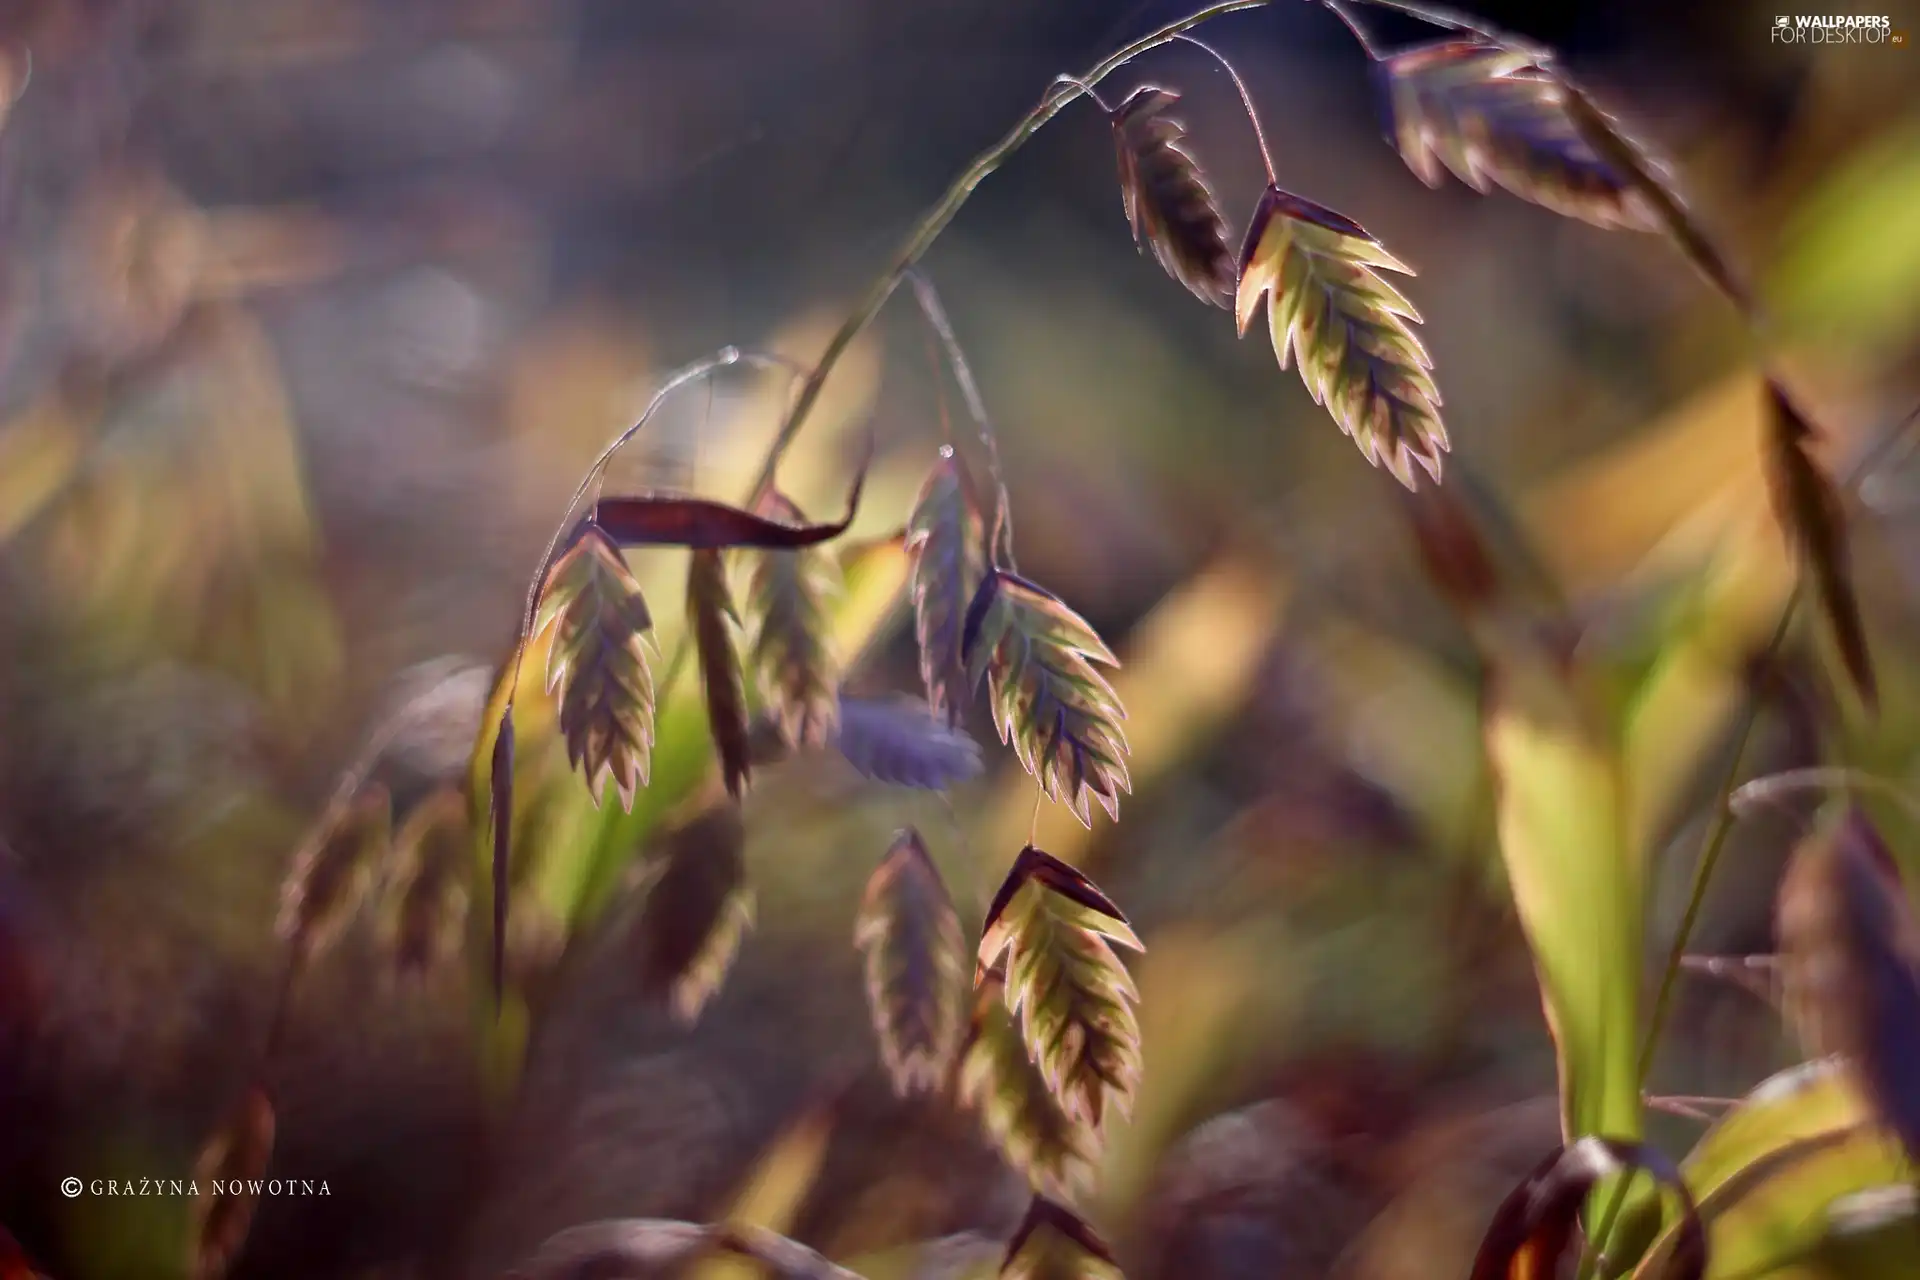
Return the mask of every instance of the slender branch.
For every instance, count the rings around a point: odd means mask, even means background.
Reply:
[[[754,485],[754,497],[771,482],[781,461],[819,397],[828,376],[853,343],[877,315],[897,287],[954,218],[975,189],[1068,104],[1124,64],[1148,50],[1171,41],[1182,32],[1229,13],[1264,7],[1275,0],[1224,0],[1162,27],[1109,56],[1057,93],[1051,92],[999,141],[978,155],[916,226],[897,251],[892,262],[871,285],[830,341],[807,377],[772,442]]]
[[[1256,106],[1249,89],[1233,64],[1222,54],[1210,45],[1187,33],[1180,33],[1176,39],[1195,46],[1209,55],[1225,69],[1234,85],[1253,130],[1270,186],[1278,186],[1277,177],[1271,154]]]
[[[919,269],[908,269],[917,301],[929,324],[939,339],[986,453],[990,475],[996,491],[996,510],[987,545],[1004,554],[1007,568],[1012,568],[1010,499],[998,449],[997,438],[978,387],[946,311],[930,278]]]

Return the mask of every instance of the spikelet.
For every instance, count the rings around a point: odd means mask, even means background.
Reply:
[[[1478,39],[1446,40],[1402,51],[1381,59],[1377,65],[1391,104],[1395,143],[1410,169],[1430,187],[1440,187],[1447,172],[1483,195],[1496,186],[1557,213],[1609,229],[1656,230],[1658,224],[1631,179],[1589,145],[1571,117],[1562,83],[1542,66],[1537,54]]]
[[[1092,664],[1119,665],[1093,629],[1058,598],[1007,570],[993,569],[984,577],[968,610],[962,645],[971,686],[987,676],[995,723],[1000,735],[1050,798],[1066,805],[1085,824],[1090,825],[1090,797],[1116,819],[1119,794],[1131,788],[1124,759],[1129,749],[1121,723],[1126,716],[1111,686]]]
[[[252,1086],[203,1147],[196,1160],[194,1174],[196,1197],[192,1210],[189,1273],[196,1280],[216,1280],[227,1273],[245,1243],[259,1196],[253,1185],[266,1174],[274,1147],[275,1111],[264,1089]]]
[[[904,696],[884,699],[842,698],[834,745],[853,768],[866,778],[894,785],[941,791],[980,775],[983,767],[979,745],[967,734],[931,712],[922,701]]]
[[[1178,93],[1156,86],[1143,84],[1112,110],[1110,120],[1114,133],[1124,208],[1137,243],[1150,247],[1165,271],[1203,301],[1221,307],[1231,306],[1236,274],[1227,225],[1203,173],[1185,145],[1185,126],[1165,113],[1178,99]]]
[[[1447,171],[1482,194],[1496,185],[1545,209],[1607,229],[1664,232],[1690,263],[1737,305],[1751,310],[1750,291],[1686,206],[1661,165],[1542,51],[1513,48],[1478,35],[1408,49],[1380,59],[1376,65],[1390,104],[1394,142],[1411,169],[1430,186],[1440,186]]]
[[[329,807],[303,841],[281,890],[277,935],[289,944],[302,962],[326,952],[357,914],[373,883],[376,864],[386,856],[390,844],[391,798],[385,785],[369,781],[343,802]]]
[[[917,832],[909,828],[898,832],[889,851],[868,881],[855,927],[854,944],[865,954],[865,976],[870,1014],[895,1091],[901,1096],[936,1091],[946,1078],[959,1042],[965,954],[958,917],[945,885]]]
[[[1795,852],[1778,891],[1777,929],[1785,1010],[1811,1054],[1840,1056],[1885,1129],[1898,1138],[1910,1160],[1920,1158],[1920,1085],[1912,1071],[1920,1051],[1920,931],[1890,853],[1864,812],[1852,807],[1805,838]]]
[[[974,1112],[984,1131],[1010,1165],[1022,1173],[1033,1188],[1050,1196],[1073,1199],[1089,1186],[1103,1146],[1103,1134],[1071,1117],[1057,1102],[1029,1055],[1017,1021],[1007,1008],[1003,974],[994,970],[979,980],[957,1080],[957,1095],[962,1105]]]
[[[698,548],[690,554],[687,588],[687,605],[690,629],[693,633],[705,695],[710,731],[721,763],[723,780],[729,794],[737,799],[745,789],[751,771],[751,742],[743,670],[734,637],[740,619],[731,594],[722,557],[717,549]]]
[[[536,635],[553,628],[547,671],[547,688],[553,695],[570,763],[582,772],[597,805],[604,795],[606,780],[612,779],[624,809],[631,810],[635,790],[648,783],[654,732],[655,689],[647,658],[652,620],[638,584],[615,543],[596,526],[587,523],[575,532],[573,543],[548,574],[533,627]]]
[[[1809,449],[1819,434],[1776,381],[1767,382],[1766,472],[1775,514],[1812,583],[1845,668],[1861,700],[1870,709],[1877,705],[1877,685],[1849,562],[1847,517],[1841,493]]]
[[[981,974],[1005,960],[1007,1007],[1021,1018],[1021,1034],[1050,1091],[1070,1118],[1098,1131],[1112,1107],[1127,1113],[1138,1086],[1141,1066],[1136,986],[1110,944],[1141,950],[1141,944],[1119,911],[1084,875],[1030,845],[1020,853],[989,909],[977,955]]]
[[[1384,465],[1405,487],[1415,488],[1414,464],[1438,481],[1449,442],[1440,414],[1441,396],[1431,374],[1431,359],[1411,327],[1420,318],[1410,303],[1375,269],[1412,273],[1360,226],[1340,213],[1269,185],[1250,223],[1239,262],[1236,322],[1243,337],[1265,297],[1273,348],[1283,371],[1297,358],[1302,382],[1374,466]]]
[[[1112,1250],[1082,1218],[1062,1205],[1037,1194],[1008,1245],[999,1273],[1000,1280],[1124,1280]]]
[[[640,985],[649,996],[662,1000],[682,1023],[693,1023],[722,982],[754,917],[754,895],[746,880],[744,856],[745,830],[736,804],[722,800],[663,834],[649,856],[656,865],[645,903],[636,918],[632,936],[637,955]]]
[[[838,715],[839,664],[830,640],[829,602],[842,588],[838,560],[820,547],[795,550],[764,550],[751,553],[747,610],[749,623],[748,658],[768,714],[790,746],[822,747],[832,738]],[[804,514],[785,496],[769,488],[755,508],[758,512],[788,524],[804,524]]]
[[[913,607],[920,668],[930,709],[955,724],[970,694],[962,643],[966,611],[985,572],[983,515],[967,468],[950,446],[943,446],[938,460],[927,475],[908,520],[905,548],[910,558],[908,588]]]
[[[401,827],[394,840],[394,873],[387,892],[389,902],[384,934],[395,978],[416,981],[435,971],[456,951],[467,904],[464,872],[473,842],[466,803],[458,790],[448,786],[420,801]]]

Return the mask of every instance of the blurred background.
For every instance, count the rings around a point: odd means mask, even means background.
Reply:
[[[812,358],[924,208],[1046,88],[1190,6],[1166,0],[906,5],[847,0],[7,0],[0,21],[0,429],[0,1220],[49,1274],[79,1280],[180,1274],[181,1201],[60,1196],[59,1179],[182,1175],[255,1070],[282,972],[273,921],[292,850],[378,719],[429,686],[443,712],[389,746],[382,768],[401,782],[460,776],[533,569],[585,465],[673,367],[730,341]],[[1132,1278],[1462,1275],[1492,1203],[1557,1138],[1552,1049],[1501,876],[1480,749],[1474,647],[1423,574],[1390,479],[1368,467],[1255,333],[1245,342],[1134,249],[1120,208],[1108,125],[1077,103],[986,183],[927,259],[1001,432],[1022,569],[1083,612],[1122,656],[1136,786],[1120,825],[1043,812],[1038,843],[1092,873],[1140,928],[1146,1086],[1108,1151],[1092,1216],[1120,1242]],[[974,708],[990,768],[946,802],[805,761],[762,771],[746,808],[760,916],[724,989],[692,1029],[640,998],[621,948],[584,942],[555,990],[512,1098],[490,1087],[467,968],[396,987],[361,930],[313,972],[292,1009],[278,1087],[277,1174],[328,1181],[328,1196],[268,1199],[233,1274],[293,1278],[495,1276],[560,1228],[601,1217],[753,1215],[879,1277],[965,1274],[1020,1217],[1025,1184],[942,1106],[895,1102],[878,1065],[850,937],[861,885],[898,825],[918,824],[971,921],[1028,834],[1032,786]],[[1834,756],[1902,778],[1916,763],[1920,468],[1896,459],[1864,485],[1856,552],[1886,714],[1829,731],[1817,636],[1757,664],[1792,574],[1759,479],[1759,388],[1740,320],[1656,237],[1600,232],[1503,196],[1422,187],[1386,143],[1366,59],[1325,10],[1293,4],[1225,17],[1206,30],[1250,81],[1283,184],[1350,214],[1410,263],[1455,445],[1447,480],[1498,531],[1501,560],[1583,623],[1587,643],[1660,707],[1628,737],[1643,778],[1635,820],[1660,858],[1650,947],[1663,954],[1741,699],[1764,698],[1755,773]],[[1771,5],[1635,2],[1487,7],[1484,17],[1552,45],[1673,167],[1766,300],[1782,358],[1844,467],[1920,399],[1920,56],[1909,46],[1776,46]],[[897,531],[958,401],[904,293],[842,362],[782,479],[812,515],[832,512],[865,429],[881,448],[854,537]],[[780,417],[781,382],[740,372],[683,397],[617,463],[612,483],[737,497]],[[1767,1005],[1736,989],[1686,984],[1655,1087],[1670,1094],[1736,1094],[1794,1056]],[[1110,83],[1168,83],[1238,236],[1265,178],[1231,86],[1195,49],[1154,51]],[[1766,952],[1776,870],[1806,811],[1787,804],[1740,825],[1696,944],[1705,952]],[[851,679],[864,692],[917,689],[910,628],[892,624]],[[673,612],[680,560],[635,557],[657,612]],[[1422,39],[1418,24],[1369,17],[1383,43]],[[1920,9],[1898,0],[1892,27],[1920,33]]]

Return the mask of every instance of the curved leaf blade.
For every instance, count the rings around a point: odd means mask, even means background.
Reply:
[[[1670,1193],[1680,1208],[1680,1223],[1668,1257],[1666,1274],[1673,1280],[1704,1280],[1708,1258],[1707,1233],[1679,1171],[1658,1151],[1638,1143],[1588,1135],[1551,1153],[1497,1208],[1475,1259],[1469,1280],[1544,1280],[1557,1274],[1562,1261],[1575,1250],[1576,1226],[1589,1195],[1602,1181],[1637,1170],[1648,1172]]]

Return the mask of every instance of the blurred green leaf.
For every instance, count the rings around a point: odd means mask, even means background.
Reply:
[[[1498,835],[1518,911],[1533,951],[1559,1062],[1563,1130],[1568,1139],[1594,1134],[1637,1139],[1643,1131],[1637,1072],[1638,991],[1641,979],[1644,877],[1641,853],[1628,842],[1621,766],[1592,675],[1572,658],[1555,655],[1543,642],[1516,639],[1499,645],[1490,674],[1486,738],[1490,764],[1498,780]]]
[[[1855,152],[1803,203],[1784,233],[1784,243],[1769,281],[1770,308],[1787,331],[1806,338],[1897,354],[1920,326],[1920,221],[1912,213],[1920,204],[1920,116],[1887,131],[1876,142]]]
[[[1920,1231],[1906,1218],[1907,1238],[1903,1245],[1872,1229],[1876,1225],[1846,1211],[1845,1198],[1901,1181],[1907,1174],[1894,1146],[1872,1128],[1835,1128],[1785,1140],[1734,1171],[1697,1202],[1708,1227],[1712,1254],[1707,1280],[1759,1280],[1763,1277],[1790,1276],[1810,1280],[1875,1280],[1920,1273]],[[1634,1280],[1659,1280],[1671,1242],[1663,1235],[1634,1272]]]
[[[1498,838],[1517,910],[1532,949],[1545,1012],[1556,1047],[1563,1136],[1567,1142],[1591,1135],[1638,1142],[1644,1133],[1639,1077],[1639,1008],[1645,913],[1644,850],[1633,839],[1622,763],[1601,675],[1545,633],[1546,627],[1508,624],[1481,629],[1489,661],[1485,732],[1489,764],[1496,781]],[[1646,1178],[1635,1175],[1607,1251],[1633,1253],[1633,1241],[1649,1239],[1657,1225],[1657,1200]],[[1617,1198],[1613,1177],[1603,1180],[1595,1203],[1610,1204]]]
[[[1703,1135],[1681,1166],[1690,1190],[1703,1200],[1757,1159],[1801,1139],[1853,1128],[1869,1119],[1865,1103],[1848,1080],[1836,1059],[1821,1059],[1782,1071],[1762,1082]]]

